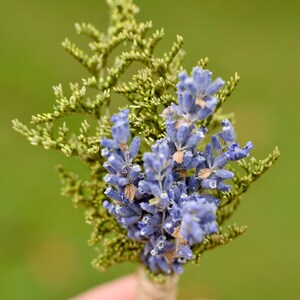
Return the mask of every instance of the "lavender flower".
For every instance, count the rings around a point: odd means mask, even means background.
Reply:
[[[254,145],[249,142],[241,149],[236,141],[236,135],[232,124],[227,120],[221,121],[222,131],[217,135],[211,136],[211,143],[207,143],[203,151],[198,151],[198,146],[207,133],[207,129],[203,126],[198,127],[197,121],[202,120],[208,116],[214,111],[217,101],[214,95],[223,85],[224,81],[219,78],[211,83],[211,72],[195,67],[190,78],[185,72],[179,75],[180,81],[177,85],[179,104],[171,106],[164,111],[167,137],[157,141],[151,148],[152,152],[143,153],[143,169],[133,161],[139,151],[141,140],[137,137],[133,138],[129,147],[130,132],[128,118],[129,110],[124,110],[112,117],[112,139],[101,139],[102,155],[108,159],[104,165],[108,172],[104,179],[109,185],[105,193],[112,201],[104,201],[103,206],[113,215],[121,226],[126,229],[129,237],[144,244],[144,249],[141,254],[141,261],[154,273],[182,273],[184,264],[193,258],[192,246],[202,243],[206,236],[218,232],[218,227],[216,214],[221,201],[211,194],[210,190],[228,191],[231,187],[223,181],[234,178],[234,173],[225,168],[228,162],[238,160],[247,156]]]
[[[170,152],[169,147],[166,140],[160,140],[152,147],[153,153],[145,153],[143,157],[144,163],[144,167],[146,179],[139,182],[139,190],[143,193],[145,193],[149,195],[153,195],[154,198],[150,200],[150,203],[157,205],[161,209],[165,209],[169,203],[169,199],[167,191],[170,189],[173,183],[173,178],[172,171],[174,163],[170,156]]]
[[[245,147],[241,148],[240,148],[238,143],[236,141],[236,134],[232,125],[229,120],[226,119],[221,122],[221,127],[222,125],[223,129],[221,133],[219,133],[220,138],[228,145],[228,149],[226,153],[228,160],[233,161],[239,160],[244,158],[248,156],[250,152],[253,147],[253,143],[251,142],[247,142]]]
[[[218,226],[216,222],[216,213],[217,207],[215,203],[207,201],[204,196],[202,197],[198,195],[194,194],[190,196],[189,201],[185,201],[182,207],[182,224],[180,230],[180,234],[187,242],[191,246],[197,243],[201,243],[204,239],[205,235],[214,233],[218,231]]]
[[[179,76],[180,81],[177,85],[178,91],[178,99],[179,103],[178,105],[172,104],[172,106],[169,110],[169,114],[167,114],[168,111],[165,112],[165,116],[171,117],[175,115],[181,118],[188,123],[193,123],[198,120],[202,120],[206,118],[213,113],[217,103],[217,98],[213,95],[219,91],[219,90],[225,83],[221,78],[217,78],[214,82],[211,82],[212,72],[203,69],[199,67],[195,67],[192,73],[192,77],[188,77],[187,73],[185,72],[180,73]]]
[[[185,72],[179,74],[180,81],[177,86],[178,88],[178,93],[179,105],[173,104],[163,112],[163,115],[166,119],[166,128],[167,134],[173,145],[174,150],[172,154],[176,163],[183,164],[179,167],[187,169],[191,169],[195,167],[194,165],[189,165],[189,159],[194,153],[195,148],[204,137],[207,130],[204,126],[195,130],[195,125],[196,121],[204,119],[214,112],[217,102],[217,98],[213,95],[224,85],[224,81],[220,77],[211,83],[212,72],[195,66],[192,73],[192,77],[188,77]]]
[[[104,181],[116,188],[109,187],[106,194],[114,200],[119,201],[124,196],[132,202],[137,195],[138,198],[137,187],[138,183],[141,179],[141,167],[137,164],[133,164],[133,160],[138,153],[140,145],[140,141],[139,137],[134,137],[131,143],[129,149],[127,145],[130,135],[128,116],[129,110],[124,110],[112,116],[111,121],[115,124],[112,127],[112,133],[113,139],[101,139],[100,144],[105,147],[102,151],[102,155],[106,157],[107,161],[103,166],[110,172],[104,177]]]

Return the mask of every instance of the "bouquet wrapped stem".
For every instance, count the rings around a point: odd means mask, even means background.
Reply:
[[[137,270],[138,282],[137,300],[175,300],[176,298],[177,285],[178,279],[178,275],[174,274],[168,277],[164,282],[160,283],[153,280],[147,275],[146,269],[142,266]]]

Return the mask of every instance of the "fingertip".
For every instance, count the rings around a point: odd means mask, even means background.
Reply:
[[[137,283],[137,279],[135,275],[129,275],[105,284],[101,285],[90,290],[78,296],[71,298],[73,300],[115,300],[119,299],[126,300],[136,300]]]

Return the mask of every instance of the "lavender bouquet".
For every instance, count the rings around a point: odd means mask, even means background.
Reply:
[[[62,194],[72,197],[75,205],[83,204],[86,208],[85,219],[93,228],[89,242],[99,253],[92,265],[101,270],[122,262],[139,262],[142,266],[139,272],[139,299],[175,299],[176,283],[178,274],[182,273],[187,262],[199,263],[201,256],[206,250],[228,243],[246,230],[246,226],[231,225],[225,231],[221,226],[233,213],[240,202],[240,196],[280,157],[277,147],[265,160],[247,159],[254,145],[250,142],[240,146],[236,137],[233,114],[222,114],[221,107],[234,90],[239,80],[237,73],[226,82],[220,78],[212,79],[212,72],[206,68],[209,59],[201,59],[189,75],[182,67],[182,38],[178,36],[170,51],[158,58],[155,53],[156,45],[164,34],[162,29],[147,35],[152,26],[152,22],[138,23],[135,16],[138,11],[132,0],[107,0],[110,10],[110,24],[106,34],[102,34],[91,24],[76,24],[77,33],[90,36],[91,54],[87,54],[68,40],[63,41],[63,47],[89,71],[90,77],[82,79],[82,83],[70,84],[71,95],[66,96],[61,85],[54,87],[56,102],[53,112],[32,116],[32,122],[37,128],[30,128],[16,120],[12,121],[14,128],[23,135],[34,145],[40,145],[47,149],[60,150],[64,155],[77,157],[89,167],[90,179],[82,180],[74,173],[66,171],[61,165],[58,169],[62,182]],[[69,115],[83,115],[87,117],[80,125],[79,132],[70,132],[66,122],[59,121]],[[136,61],[143,64],[129,82],[124,81],[123,73]],[[110,117],[110,108],[118,106],[113,100],[120,93],[129,103]],[[116,47],[123,48],[122,54],[111,54]],[[235,169],[235,165],[245,173],[240,175]]]

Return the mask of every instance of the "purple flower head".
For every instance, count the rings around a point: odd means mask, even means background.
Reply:
[[[173,104],[164,111],[162,115],[166,120],[166,127],[167,135],[171,142],[171,147],[173,158],[177,164],[181,164],[177,168],[186,169],[191,169],[195,167],[195,164],[190,165],[190,157],[193,156],[195,149],[204,137],[207,131],[205,127],[196,128],[196,121],[204,119],[214,112],[217,102],[217,98],[213,95],[224,85],[224,81],[220,78],[218,78],[213,82],[211,82],[212,73],[199,67],[195,67],[192,73],[192,77],[190,77],[184,72],[179,74],[180,81],[177,85],[178,91],[178,96],[179,104],[177,105]]]
[[[242,159],[248,156],[251,150],[254,146],[252,142],[248,142],[244,148],[240,148],[238,143],[236,141],[236,134],[232,125],[229,120],[226,119],[221,122],[222,130],[218,135],[227,145],[228,146],[223,148],[227,148],[226,155],[227,159],[230,161],[234,161]],[[213,143],[214,147],[216,150],[220,148],[218,144],[219,143],[220,144],[217,137],[215,135]]]
[[[170,152],[167,140],[163,139],[158,141],[152,148],[153,152],[152,153],[148,152],[143,155],[145,175],[146,179],[139,182],[139,189],[143,192],[152,196],[154,200],[151,201],[156,201],[160,208],[165,209],[168,204],[169,200],[167,191],[171,188],[173,182],[172,169],[173,171],[174,162],[170,156]]]
[[[125,202],[118,204],[114,204],[107,201],[103,201],[103,206],[112,214],[116,217],[116,219],[121,226],[125,228],[126,228],[132,225],[136,224],[141,217],[142,213],[142,211],[138,204],[129,202],[126,203],[126,199],[122,198]]]
[[[133,160],[139,152],[140,145],[140,141],[139,137],[134,137],[131,142],[129,149],[127,143],[130,136],[128,116],[128,110],[124,110],[117,114],[113,115],[111,119],[114,124],[112,127],[112,133],[113,139],[101,139],[100,143],[103,147],[101,154],[108,159],[103,165],[109,173],[104,177],[104,181],[116,188],[114,189],[109,189],[108,196],[114,200],[118,201],[123,195],[132,202],[136,198],[140,198],[141,196],[137,188],[139,182],[143,177],[141,171],[141,167],[137,164],[133,163]]]
[[[141,236],[149,238],[152,235],[160,230],[160,225],[162,221],[162,213],[160,212],[158,212],[154,214],[144,214],[143,218],[137,224],[140,231]]]
[[[227,143],[228,144],[234,143],[236,139],[236,134],[232,125],[228,119],[226,119],[221,122],[222,129],[223,128],[222,132],[219,133],[219,135],[223,141]]]
[[[154,273],[170,274],[174,272],[183,273],[183,265],[194,257],[192,249],[194,245],[202,243],[206,236],[213,234],[219,231],[217,220],[217,211],[221,202],[211,190],[226,192],[232,187],[224,182],[233,178],[235,174],[226,168],[228,162],[238,160],[248,156],[253,145],[250,141],[242,149],[236,141],[236,135],[233,127],[228,119],[221,122],[222,129],[220,133],[211,136],[211,142],[205,144],[198,148],[199,144],[203,141],[207,133],[207,128],[197,123],[212,114],[217,104],[217,99],[215,95],[224,84],[223,80],[219,78],[212,82],[212,73],[201,68],[195,67],[190,78],[185,72],[179,74],[178,93],[179,105],[173,104],[163,112],[166,128],[166,137],[156,141],[149,152],[143,153],[143,167],[133,161],[140,150],[140,138],[134,137],[129,145],[130,134],[128,116],[128,110],[124,110],[112,117],[112,139],[102,139],[100,143],[103,147],[101,153],[106,160],[103,165],[108,172],[103,180],[109,185],[105,192],[106,196],[113,201],[103,201],[103,206],[113,215],[120,226],[126,229],[129,238],[143,243],[144,247],[140,255],[141,261]]]
[[[195,187],[203,187],[201,188],[206,189],[212,190],[217,189],[223,191],[229,191],[230,187],[229,185],[224,184],[224,180],[230,179],[234,177],[234,173],[223,168],[229,160],[225,153],[217,154],[216,158],[213,152],[214,148],[212,144],[207,144],[205,150],[202,154],[204,159],[197,167],[196,171],[196,175],[197,175],[192,183],[195,186],[194,188],[192,185],[192,191],[196,191],[196,190]]]
[[[192,72],[192,76],[190,77],[184,72],[179,75],[180,82],[177,84],[179,104],[178,106],[174,105],[172,106],[175,115],[181,117],[187,121],[193,123],[198,120],[202,120],[206,118],[213,113],[217,103],[217,98],[214,96],[225,83],[221,78],[217,78],[215,81],[211,82],[212,77],[212,73],[199,67],[195,67]]]
[[[129,140],[130,134],[129,126],[129,122],[128,118],[129,112],[128,110],[122,110],[119,114],[115,114],[111,117],[111,121],[115,124],[112,127],[112,135],[114,139],[115,140],[120,144],[125,143]]]
[[[239,160],[244,158],[248,157],[251,150],[254,146],[252,142],[248,142],[245,147],[241,148],[240,148],[238,143],[235,143],[231,145],[226,153],[228,160],[233,161]]]
[[[191,192],[197,191],[201,188],[211,190],[230,191],[231,186],[224,183],[225,180],[231,179],[234,177],[234,173],[225,169],[224,168],[229,161],[239,160],[248,156],[253,146],[252,142],[248,142],[245,147],[241,149],[236,141],[236,135],[233,127],[227,119],[221,122],[223,131],[218,134],[224,143],[224,145],[222,145],[217,135],[213,135],[211,138],[211,143],[207,144],[204,152],[200,153],[200,156],[204,158],[198,165],[196,169],[196,175],[189,180],[189,188]]]
[[[216,214],[217,206],[212,202],[207,201],[205,198],[195,194],[192,194],[190,200],[183,203],[182,208],[182,222],[180,232],[181,235],[188,243],[191,246],[197,243],[201,243],[204,239],[205,235],[214,233],[218,231],[218,227],[216,221]]]
[[[169,146],[171,154],[174,160],[178,164],[176,168],[185,169],[191,169],[196,167],[195,163],[197,160],[197,154],[195,157],[195,150],[198,145],[205,136],[207,130],[205,126],[201,126],[201,127],[197,129],[185,122],[184,122],[177,126],[174,120],[166,120],[166,126],[167,134],[170,141]]]

